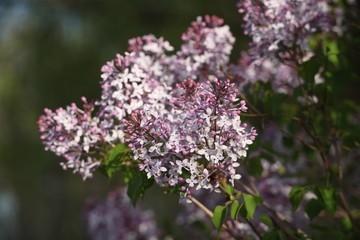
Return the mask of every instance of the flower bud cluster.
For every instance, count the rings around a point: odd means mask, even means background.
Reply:
[[[213,76],[209,76],[209,80],[198,84],[189,78],[176,86],[181,89],[181,94],[170,101],[170,109],[160,111],[147,105],[143,110],[134,111],[129,118],[122,121],[128,128],[124,131],[128,136],[125,140],[134,153],[135,159],[140,161],[140,170],[144,170],[149,178],[153,176],[157,183],[164,186],[178,187],[184,196],[190,193],[189,188],[218,190],[220,182],[225,179],[234,184],[234,180],[240,179],[240,175],[236,173],[236,168],[239,167],[238,159],[247,155],[248,145],[252,144],[257,134],[255,129],[247,130],[247,124],[241,122],[239,114],[247,110],[245,101],[239,101],[236,97],[237,91],[229,80],[219,80]]]

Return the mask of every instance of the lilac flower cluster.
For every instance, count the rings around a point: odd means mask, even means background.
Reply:
[[[160,239],[160,233],[156,226],[156,222],[153,215],[153,212],[149,210],[143,211],[132,206],[126,194],[126,188],[122,188],[110,193],[104,203],[93,199],[90,199],[87,203],[85,211],[85,220],[89,237],[94,240],[101,240],[105,239],[110,240],[116,240],[120,239],[127,240],[155,240]]]
[[[179,82],[187,78],[191,78],[198,81],[206,81],[206,75],[215,73],[223,68],[225,69],[229,61],[229,57],[231,53],[235,39],[231,33],[228,26],[223,24],[223,19],[215,16],[210,16],[208,15],[203,18],[199,16],[191,25],[182,36],[183,43],[180,50],[173,59],[172,69],[171,70],[174,74],[176,82]]]
[[[60,108],[55,113],[45,109],[45,115],[39,118],[39,127],[46,149],[66,158],[67,162],[62,164],[64,168],[74,168],[74,172],[82,175],[84,179],[91,177],[93,172],[102,163],[99,152],[106,146],[110,147],[119,142],[124,142],[124,137],[129,143],[135,140],[135,131],[131,130],[135,123],[137,114],[151,126],[151,131],[157,133],[157,142],[145,139],[140,144],[140,139],[131,144],[136,161],[141,161],[140,169],[146,171],[149,177],[153,177],[160,183],[168,183],[171,187],[182,181],[187,183],[186,189],[195,185],[212,189],[209,178],[215,176],[219,171],[231,177],[231,182],[240,177],[235,171],[237,157],[246,155],[247,145],[251,143],[256,135],[256,130],[246,131],[246,124],[241,124],[238,114],[246,109],[244,101],[237,106],[231,102],[236,101],[236,92],[230,89],[234,87],[229,81],[213,81],[217,77],[211,76],[227,66],[234,39],[227,26],[223,24],[223,20],[214,16],[206,16],[196,20],[182,37],[184,43],[179,51],[174,55],[167,56],[166,53],[172,51],[173,47],[162,38],[158,39],[151,35],[129,39],[129,51],[123,55],[117,54],[115,59],[108,62],[102,67],[101,98],[85,110],[81,110],[74,104],[66,110]],[[178,97],[180,93],[175,87],[177,83],[190,84],[197,89],[194,93],[195,99]],[[149,153],[154,154],[165,148],[172,160],[166,160],[162,157],[151,161],[144,158]],[[148,131],[149,126],[142,124],[140,129]],[[186,171],[190,178],[179,177]],[[68,119],[75,119],[69,127]],[[191,87],[187,85],[186,90],[189,94]],[[165,143],[165,139],[169,140],[166,146],[160,145]],[[181,82],[190,77],[197,81],[188,80]],[[169,179],[163,180],[164,173]],[[212,81],[207,83],[197,84],[206,81]],[[190,150],[193,157],[188,156]],[[205,159],[210,162],[201,163]],[[123,135],[125,128],[127,136]],[[173,164],[171,169],[167,164]]]
[[[197,83],[190,79],[186,79],[176,87],[183,89],[178,97],[174,97],[170,103],[171,110],[160,111],[146,105],[142,110],[134,111],[130,118],[122,121],[128,128],[124,131],[128,136],[125,140],[133,150],[135,159],[141,161],[140,170],[144,170],[149,178],[153,176],[157,183],[164,186],[179,186],[180,190],[185,196],[190,193],[189,188],[217,190],[222,179],[228,179],[233,185],[235,179],[240,179],[240,175],[236,173],[236,169],[239,165],[238,158],[246,156],[248,147],[253,141],[258,133],[252,128],[247,131],[247,124],[241,122],[239,114],[247,110],[244,101],[239,101],[236,97],[237,91],[229,80],[219,80],[214,76],[210,76],[208,81],[201,83]]]
[[[244,33],[252,37],[251,50],[254,54],[262,56],[264,55],[268,56],[277,55],[281,58],[287,59],[289,58],[293,61],[301,61],[302,54],[309,51],[308,43],[310,36],[317,32],[327,32],[331,30],[331,19],[329,13],[330,9],[327,0],[309,0],[305,1],[297,0],[246,0],[238,2],[239,12],[244,14],[244,23],[243,25]]]
[[[120,120],[133,111],[140,108],[145,104],[150,104],[157,108],[164,108],[166,102],[169,98],[169,89],[166,84],[161,82],[159,78],[164,75],[161,62],[165,56],[164,51],[173,49],[168,42],[156,38],[151,35],[148,35],[141,38],[136,38],[129,41],[130,45],[129,49],[133,51],[124,56],[117,54],[116,58],[105,65],[101,69],[103,73],[101,76],[103,80],[101,83],[102,93],[101,100],[97,102],[102,107],[102,111],[112,115],[115,119]]]
[[[95,116],[92,116],[94,109],[94,104],[88,103],[83,96],[83,109],[78,108],[75,103],[73,103],[65,109],[61,108],[58,109],[54,112],[49,109],[45,109],[45,115],[40,116],[38,123],[40,132],[42,133],[41,138],[46,146],[45,149],[53,152],[57,155],[65,158],[67,161],[60,164],[65,169],[73,169],[73,172],[82,175],[84,180],[92,176],[94,169],[101,164],[100,162],[93,153],[101,144],[109,133],[110,131],[104,127],[101,127],[101,122],[99,118]]]
[[[313,55],[309,47],[309,43],[310,37],[317,33],[336,32],[340,32],[336,27],[336,22],[339,18],[338,14],[334,17],[328,0],[309,0],[305,1],[299,0],[245,0],[237,2],[239,12],[243,14],[244,24],[242,25],[245,34],[250,36],[253,40],[250,44],[249,54],[242,54],[239,65],[232,68],[236,76],[240,76],[239,80],[243,84],[249,84],[259,81],[266,82],[270,81],[275,92],[286,94],[292,94],[292,89],[304,83],[298,73],[298,65],[310,59]]]

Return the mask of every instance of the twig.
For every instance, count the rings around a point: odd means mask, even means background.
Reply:
[[[189,195],[186,197],[188,198],[201,209],[210,217],[212,218],[213,216],[213,212],[211,211],[204,205],[196,199],[193,197]]]
[[[213,212],[211,211],[204,205],[195,198],[190,195],[186,196],[196,205],[202,210],[211,218],[213,217]],[[232,236],[236,239],[237,239],[237,235],[236,237],[235,235],[227,225],[225,225],[227,224],[223,225],[223,228]]]

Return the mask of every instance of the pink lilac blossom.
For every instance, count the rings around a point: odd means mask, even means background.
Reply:
[[[171,70],[174,75],[175,82],[178,83],[187,78],[191,78],[200,82],[205,81],[207,75],[215,73],[223,68],[225,69],[229,61],[229,57],[231,53],[235,39],[231,33],[228,25],[223,25],[224,20],[216,16],[211,16],[207,15],[203,18],[199,17],[196,19],[182,36],[183,43],[180,50],[172,59]]]
[[[244,33],[252,38],[250,54],[262,56],[275,56],[284,59],[289,59],[296,62],[301,61],[303,54],[310,50],[308,44],[310,38],[314,33],[323,32],[330,32],[332,25],[332,19],[330,15],[330,8],[327,0],[246,0],[238,2],[239,12],[244,14],[244,23],[243,25]]]
[[[174,97],[171,101],[171,109],[160,111],[149,106],[142,110],[134,111],[129,119],[123,121],[127,128],[124,132],[129,135],[125,140],[133,151],[135,159],[140,161],[140,170],[145,171],[148,177],[153,177],[157,183],[163,186],[179,186],[183,196],[190,193],[189,189],[195,188],[197,190],[203,188],[217,191],[221,180],[226,179],[233,184],[235,179],[240,179],[240,175],[235,172],[239,165],[238,158],[247,156],[248,145],[252,144],[257,134],[253,128],[247,131],[247,124],[241,122],[239,114],[247,110],[244,101],[239,101],[236,97],[236,90],[230,80],[219,80],[213,76],[203,83],[197,83],[190,79],[185,80],[176,86],[183,91],[178,97]]]
[[[122,56],[118,53],[115,59],[109,62],[101,68],[103,73],[101,76],[103,80],[101,83],[102,92],[101,99],[98,103],[102,107],[103,111],[107,112],[113,115],[116,119],[120,120],[124,118],[127,114],[131,114],[135,110],[140,108],[145,104],[150,104],[159,108],[164,108],[167,100],[169,99],[169,87],[157,80],[151,69],[151,65],[147,65],[143,60],[139,60],[137,56],[138,52],[132,52]]]
[[[103,202],[90,199],[87,202],[85,212],[85,220],[89,237],[93,240],[120,240],[118,239],[127,240],[155,240],[160,239],[160,233],[156,226],[156,223],[153,212],[149,210],[143,211],[132,206],[124,188],[121,188],[113,192],[109,193],[107,199]]]
[[[150,74],[152,78],[159,82],[163,82],[169,85],[174,81],[173,76],[169,71],[170,66],[172,63],[171,58],[165,54],[174,50],[174,49],[169,42],[164,40],[161,36],[158,40],[154,35],[150,34],[140,37],[133,38],[129,40],[129,45],[128,50],[132,55],[132,62],[136,64]]]

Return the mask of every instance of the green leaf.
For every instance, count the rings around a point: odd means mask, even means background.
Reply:
[[[329,61],[337,67],[339,66],[339,62],[338,55],[340,51],[339,52],[339,47],[336,41],[327,40],[324,44],[325,49],[324,53],[328,58]]]
[[[347,217],[343,219],[342,222],[342,227],[345,231],[350,232],[352,229],[352,225],[351,221],[349,217]]]
[[[225,191],[228,195],[232,195],[234,192],[234,187],[230,185],[228,185],[225,187]]]
[[[307,191],[307,187],[299,186],[294,186],[291,190],[289,194],[290,201],[292,205],[292,210],[294,213],[300,204],[302,200],[304,195]]]
[[[247,212],[246,217],[248,219],[252,219],[255,212],[256,206],[256,199],[251,195],[247,194],[243,194],[244,205],[246,209]]]
[[[108,157],[104,159],[101,165],[100,170],[100,171],[108,177],[111,178],[116,171],[120,170],[123,166],[123,162],[130,160],[131,160],[130,157],[129,153],[131,153],[131,150],[124,144],[119,144],[109,150],[107,154]]]
[[[218,229],[216,230],[220,230],[220,229],[225,221],[226,214],[227,208],[224,206],[216,206],[214,210],[213,217],[212,216],[212,221],[215,226]]]
[[[239,214],[244,218],[246,218],[248,214],[244,204],[241,204],[240,207]]]
[[[234,200],[231,205],[230,214],[232,219],[237,220],[237,217],[241,207],[241,204],[236,200]]]
[[[116,160],[119,154],[120,154],[129,150],[129,148],[124,144],[119,144],[117,145],[108,151],[108,156],[105,160],[104,158],[104,164],[108,164]]]
[[[337,204],[336,192],[334,188],[319,188],[318,191],[318,196],[319,198],[322,202],[326,210],[330,212],[331,213],[335,213]]]
[[[262,214],[260,217],[261,222],[262,222],[268,226],[271,227],[273,227],[273,222],[271,218],[267,215],[266,214]]]
[[[307,203],[305,207],[305,211],[309,218],[312,220],[316,217],[317,217],[319,213],[323,210],[323,206],[319,200],[317,199],[311,198]]]
[[[130,199],[132,204],[135,206],[136,203],[138,199],[144,195],[145,190],[152,186],[153,182],[154,184],[154,179],[152,178],[148,179],[145,172],[139,172],[135,174],[132,177],[129,182],[128,187],[127,193]]]
[[[256,205],[261,205],[263,202],[263,198],[262,197],[258,195],[254,195],[253,197],[255,201]]]

